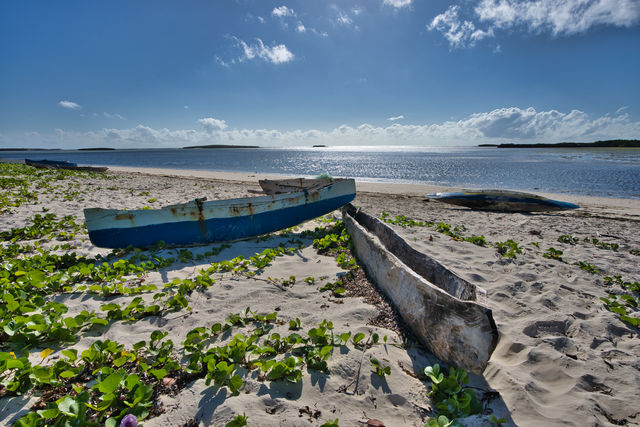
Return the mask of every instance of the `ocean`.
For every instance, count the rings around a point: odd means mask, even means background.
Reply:
[[[75,150],[35,151],[0,151],[0,158],[20,159],[24,158],[62,160],[93,165],[168,168],[280,174],[294,176],[314,176],[324,173],[337,177],[350,177],[369,182],[415,183],[472,188],[486,188],[640,199],[640,149],[580,148],[519,148],[471,147],[338,147],[304,148],[285,148],[148,149],[138,150],[80,151]]]

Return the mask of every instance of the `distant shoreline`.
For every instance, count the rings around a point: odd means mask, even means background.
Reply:
[[[501,144],[481,144],[477,147],[514,148],[640,148],[640,140],[608,140],[604,141],[598,141],[590,143],[563,142],[559,143],[546,143],[524,144],[509,143]]]

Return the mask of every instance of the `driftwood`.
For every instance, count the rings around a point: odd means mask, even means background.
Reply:
[[[476,286],[461,278],[434,259],[415,250],[385,224],[349,204],[342,209],[344,222],[353,242],[356,256],[374,282],[393,302],[405,321],[412,329],[421,342],[435,355],[446,362],[478,374],[483,372],[498,341],[498,332],[490,310],[476,302]]]

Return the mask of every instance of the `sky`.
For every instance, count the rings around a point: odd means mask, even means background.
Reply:
[[[99,147],[126,148],[162,148],[209,144],[259,145],[264,147],[326,145],[455,146],[505,142],[538,143],[640,138],[640,0],[342,0],[330,1],[312,0],[146,0],[76,1],[2,0],[0,10],[0,147],[78,148]]]

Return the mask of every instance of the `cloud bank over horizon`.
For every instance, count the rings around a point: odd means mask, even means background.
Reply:
[[[563,112],[555,110],[537,111],[533,108],[508,107],[471,115],[458,121],[448,121],[438,124],[419,124],[415,125],[395,123],[388,126],[376,126],[366,123],[354,127],[344,124],[328,131],[314,129],[285,131],[273,129],[244,129],[230,128],[225,120],[209,117],[198,120],[199,128],[175,130],[164,128],[157,129],[141,124],[134,127],[121,129],[107,128],[95,131],[83,132],[56,129],[50,134],[32,132],[0,135],[0,146],[6,147],[43,148],[74,148],[107,147],[124,149],[139,148],[167,148],[211,144],[258,145],[265,147],[304,146],[323,144],[331,146],[352,145],[422,146],[459,146],[491,143],[520,142],[527,143],[536,142],[549,143],[566,141],[585,142],[608,139],[636,139],[640,134],[640,121],[635,121],[621,108],[615,113],[593,118],[586,113],[578,110]]]

